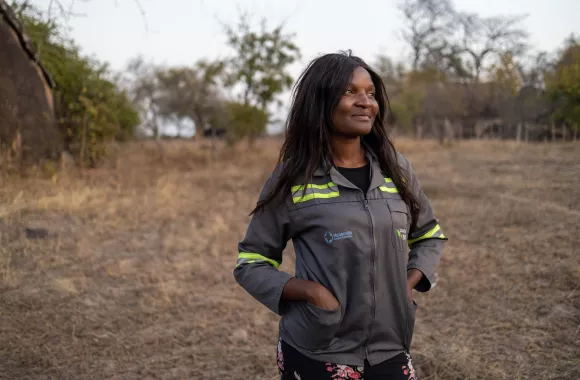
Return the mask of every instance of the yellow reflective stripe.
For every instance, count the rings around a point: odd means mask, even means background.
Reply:
[[[278,269],[280,263],[274,260],[261,255],[256,253],[239,253],[238,258],[238,260],[243,259],[250,259],[250,261],[246,261],[242,263],[245,263],[266,262],[270,264],[275,268]],[[241,263],[236,266],[243,264]]]
[[[330,198],[339,197],[339,192],[333,192],[329,193],[311,193],[304,196],[301,196],[293,197],[293,201],[294,203],[298,203],[308,201],[317,198],[326,199]]]
[[[379,189],[384,192],[393,193],[398,193],[398,189],[396,188],[389,188],[385,186],[380,186]]]
[[[393,180],[390,178],[384,178],[384,179],[387,184],[391,184],[388,186],[380,186],[379,189],[380,190],[384,192],[393,193],[398,193],[398,189],[394,186]]]
[[[418,241],[430,238],[437,238],[444,239],[446,238],[442,233],[438,236],[433,236],[442,229],[440,227],[438,224],[428,232],[422,236],[414,239],[410,239],[408,240],[408,244],[410,245]]]
[[[330,183],[320,185],[314,184],[307,184],[306,188],[311,189],[327,189],[331,187],[336,187],[337,185],[332,182],[328,182]],[[304,190],[304,185],[296,185],[291,188],[291,192],[293,193],[300,190]]]

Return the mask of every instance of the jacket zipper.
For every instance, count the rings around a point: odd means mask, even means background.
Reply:
[[[375,319],[376,305],[375,282],[375,266],[376,244],[375,236],[374,231],[374,222],[373,217],[368,204],[369,203],[365,193],[364,195],[365,197],[364,206],[369,216],[371,224],[371,235],[373,242],[373,249],[371,255],[371,265],[370,282],[372,294],[373,299],[371,305],[371,320],[369,324],[368,330],[368,334],[365,343],[365,356],[368,357],[369,355],[368,348],[368,344],[372,334],[372,327],[374,323]]]

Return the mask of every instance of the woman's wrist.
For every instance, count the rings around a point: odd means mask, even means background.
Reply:
[[[407,271],[407,284],[409,289],[414,289],[416,285],[420,282],[423,276],[422,272],[415,268],[413,268]]]
[[[311,301],[316,298],[317,291],[316,286],[317,284],[311,281],[306,280],[293,277],[286,284],[283,290],[282,297],[284,300],[291,301]]]

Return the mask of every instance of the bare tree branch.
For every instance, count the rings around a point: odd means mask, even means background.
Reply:
[[[407,25],[407,30],[403,31],[403,37],[409,44],[413,52],[412,62],[412,66],[415,71],[418,68],[421,61],[425,56],[425,53],[436,44],[441,44],[447,37],[452,30],[451,28],[453,19],[455,12],[452,3],[448,0],[405,0],[397,6],[402,12]]]
[[[146,13],[140,1],[138,0],[134,0],[135,3],[140,13],[142,18],[145,25],[145,29],[148,34],[149,32],[149,26],[147,20]]]
[[[460,39],[461,49],[469,56],[472,71],[471,75],[478,82],[482,72],[485,68],[486,59],[490,56],[494,55],[498,57],[508,52],[514,56],[520,55],[527,48],[526,41],[529,34],[518,26],[525,16],[518,16],[512,17],[498,16],[486,18],[481,17],[475,14],[461,13],[457,15],[462,35]]]

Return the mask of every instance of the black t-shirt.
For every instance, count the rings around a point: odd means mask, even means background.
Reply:
[[[337,170],[349,181],[354,185],[361,189],[366,194],[370,185],[370,165],[368,162],[366,165],[358,168],[349,168],[337,167]]]

